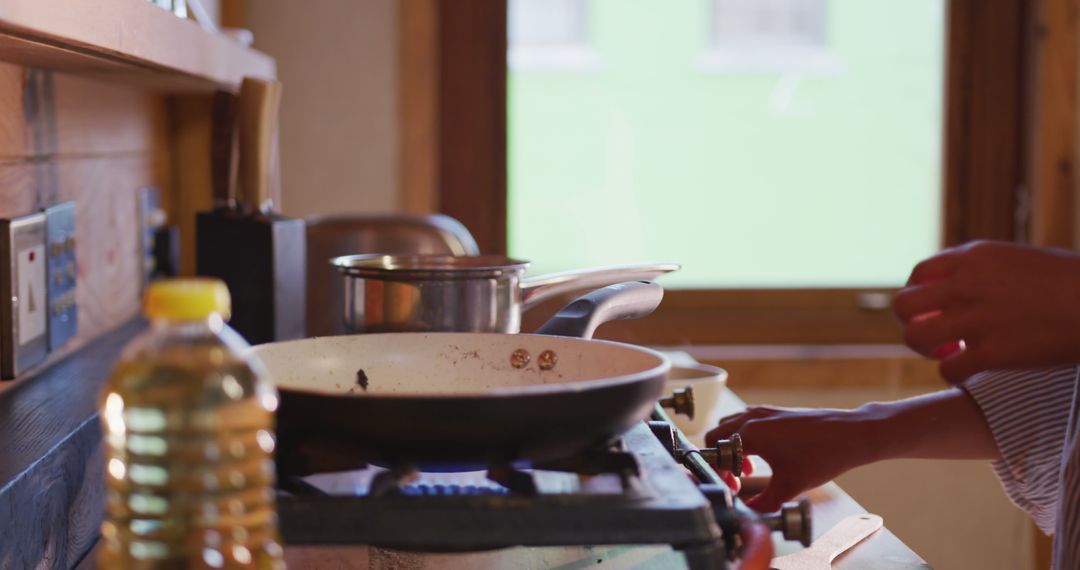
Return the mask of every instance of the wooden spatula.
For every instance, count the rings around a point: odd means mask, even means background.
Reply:
[[[805,549],[773,560],[770,567],[774,570],[830,570],[832,561],[838,556],[883,527],[883,519],[879,516],[871,514],[861,514],[846,517]]]

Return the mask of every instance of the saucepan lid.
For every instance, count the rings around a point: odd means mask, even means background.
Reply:
[[[427,254],[393,255],[377,254],[362,254],[337,257],[330,260],[331,264],[346,275],[361,277],[382,278],[458,279],[467,278],[486,278],[497,277],[507,274],[523,274],[530,262],[497,255],[458,256]]]

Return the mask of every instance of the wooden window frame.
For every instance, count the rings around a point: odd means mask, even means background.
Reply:
[[[1014,240],[1065,246],[1073,245],[1076,141],[1076,23],[1065,17],[1076,13],[1076,0],[952,0],[948,3],[943,148],[943,247],[977,239]],[[399,89],[403,93],[401,155],[401,206],[407,211],[439,211],[461,220],[474,234],[484,253],[507,252],[506,0],[454,0],[453,9],[441,9],[439,0],[402,0]],[[609,325],[604,331],[606,337],[659,345],[788,343],[803,344],[899,343],[901,334],[886,301],[893,290],[849,289],[672,290],[645,327],[629,322]],[[541,309],[528,314],[525,331],[551,311]]]

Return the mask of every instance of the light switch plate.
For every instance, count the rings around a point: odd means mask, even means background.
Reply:
[[[44,212],[13,219],[0,221],[0,299],[0,349],[0,376],[6,379],[12,378],[44,358],[48,349],[47,322],[46,231]]]
[[[77,271],[75,227],[76,223],[76,210],[74,202],[66,202],[46,209],[47,269],[49,350],[53,351],[59,348],[76,334],[78,309],[76,301]]]

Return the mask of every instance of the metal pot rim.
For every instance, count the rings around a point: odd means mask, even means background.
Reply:
[[[507,274],[523,274],[530,262],[497,255],[458,256],[427,254],[394,255],[378,254],[359,254],[342,256],[331,259],[330,263],[344,274],[352,276],[383,278],[423,278],[428,277],[442,279],[488,277],[497,277]]]

